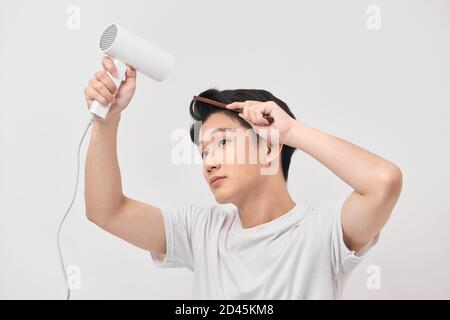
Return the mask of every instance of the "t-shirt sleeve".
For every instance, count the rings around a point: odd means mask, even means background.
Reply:
[[[334,273],[344,276],[348,274],[366,257],[368,252],[378,241],[379,233],[371,240],[367,242],[365,246],[358,251],[350,250],[347,246],[344,241],[342,222],[342,208],[347,196],[326,202],[324,209],[328,215],[327,222],[329,229],[329,239],[331,247],[331,256],[332,266]]]
[[[194,267],[193,240],[194,233],[199,231],[199,221],[201,218],[202,211],[200,207],[193,205],[186,205],[178,207],[162,208],[161,211],[163,216],[166,239],[166,254],[160,254],[150,251],[151,258],[156,266],[162,268],[187,268],[193,271]]]

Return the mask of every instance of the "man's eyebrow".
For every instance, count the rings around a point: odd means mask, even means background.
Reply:
[[[220,128],[216,128],[212,130],[211,131],[211,135],[213,135],[217,132],[233,131],[234,133],[235,129],[236,128],[229,128],[224,127]],[[199,139],[199,146],[202,147],[203,147],[203,142],[205,142]]]

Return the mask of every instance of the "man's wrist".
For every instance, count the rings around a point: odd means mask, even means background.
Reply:
[[[282,143],[294,148],[299,148],[299,142],[298,140],[300,128],[302,125],[298,120],[294,119],[291,120],[293,120],[285,136],[284,142]]]
[[[93,121],[93,127],[96,128],[101,129],[106,128],[104,129],[111,128],[116,128],[118,125],[120,121],[121,117],[121,113],[116,113],[118,114],[108,114],[106,118],[107,119],[98,118],[100,117],[95,117]]]

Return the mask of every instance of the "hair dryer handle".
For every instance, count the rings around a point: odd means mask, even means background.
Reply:
[[[118,77],[116,78],[113,76],[107,71],[107,73],[111,78],[115,85],[119,88],[121,83],[125,78],[126,72],[126,65],[121,61],[116,59],[112,59],[115,65],[118,72]],[[101,105],[98,101],[94,100],[91,105],[89,112],[96,115],[101,118],[105,119],[108,112],[110,108],[111,104],[110,104],[105,107]]]

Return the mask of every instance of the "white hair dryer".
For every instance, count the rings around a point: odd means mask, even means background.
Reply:
[[[117,79],[107,72],[117,87],[119,87],[121,82],[125,79],[126,67],[126,63],[141,73],[157,81],[163,81],[171,72],[174,65],[174,57],[170,54],[162,49],[129,31],[123,27],[116,24],[110,24],[103,32],[100,38],[99,45],[101,51],[112,58],[115,64],[119,75]],[[89,111],[94,114],[104,119],[109,111],[110,105],[104,107],[94,99]]]

